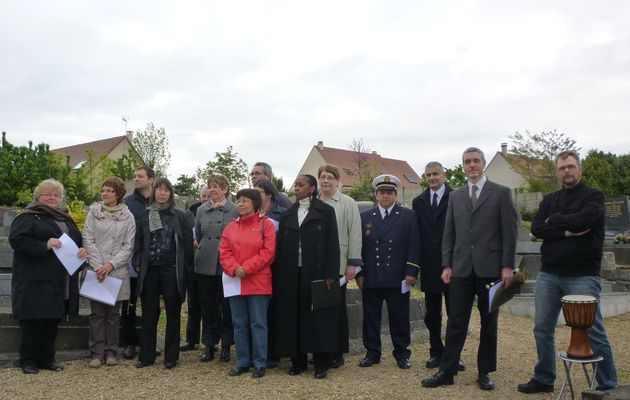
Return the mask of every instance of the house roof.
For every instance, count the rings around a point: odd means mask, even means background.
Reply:
[[[505,158],[506,161],[511,165],[515,172],[521,175],[525,180],[529,180],[530,177],[534,177],[543,176],[545,173],[545,166],[543,161],[539,159],[533,158],[510,153],[506,155],[501,152],[496,153]]]
[[[385,173],[395,175],[401,179],[401,183],[404,188],[417,188],[421,180],[419,176],[406,161],[387,158],[381,156],[375,152],[369,153],[358,153],[355,151],[339,149],[315,145],[314,148],[318,151],[326,163],[333,164],[339,168],[340,176],[340,180],[344,186],[350,186],[359,183],[359,178],[357,173],[358,165],[357,157],[364,157],[367,162],[377,175]]]
[[[85,160],[87,150],[92,150],[95,154],[96,157],[108,154],[124,140],[129,140],[126,135],[122,135],[105,139],[79,144],[71,146],[54,149],[51,151],[58,153],[63,153],[70,157],[69,164],[73,166],[73,168],[77,168],[81,162]]]

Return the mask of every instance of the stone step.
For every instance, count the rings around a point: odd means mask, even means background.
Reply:
[[[630,312],[630,293],[626,292],[612,292],[602,294],[600,298],[602,315],[605,318],[616,316]],[[534,297],[533,293],[521,293],[505,304],[501,308],[502,312],[507,312],[516,316],[523,316],[533,318],[535,313]],[[565,322],[561,311],[558,324],[564,326]]]
[[[8,237],[2,235],[2,233],[0,230],[0,272],[10,272],[12,266],[13,258],[13,251],[9,244]]]

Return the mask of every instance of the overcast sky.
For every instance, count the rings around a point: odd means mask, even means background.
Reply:
[[[7,131],[10,143],[45,142],[55,148],[123,134],[122,115],[129,116],[128,130],[142,129],[151,121],[167,130],[172,158],[169,174],[174,181],[181,173],[189,174],[231,145],[250,167],[255,161],[264,160],[290,185],[313,145],[321,139],[326,147],[347,148],[355,137],[385,157],[406,160],[420,174],[428,161],[439,160],[447,167],[458,165],[463,149],[474,144],[485,151],[488,161],[513,132],[557,130],[577,140],[584,153],[591,147],[620,154],[630,153],[630,2],[601,0],[546,1],[420,1],[327,1],[25,1],[3,0],[0,4],[0,130]]]

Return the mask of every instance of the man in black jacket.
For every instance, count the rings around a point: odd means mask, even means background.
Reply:
[[[424,321],[430,335],[430,357],[426,364],[426,368],[438,368],[444,349],[444,345],[441,338],[442,322],[442,297],[444,297],[447,313],[449,309],[448,286],[441,281],[442,265],[442,259],[441,246],[449,195],[452,190],[445,182],[445,172],[443,167],[439,162],[433,161],[426,164],[424,177],[429,187],[412,201],[412,209],[417,213],[420,236],[420,265],[421,289],[424,293],[425,314]],[[458,370],[463,371],[466,367],[459,361]]]
[[[123,357],[127,359],[133,359],[136,351],[135,348],[138,343],[138,339],[136,329],[136,305],[137,295],[136,291],[137,279],[137,273],[133,267],[133,259],[129,269],[131,291],[129,300],[122,303],[120,320],[121,332],[121,341],[124,348],[123,353]],[[146,166],[140,166],[134,170],[134,176],[133,180],[135,189],[132,194],[124,198],[125,203],[137,221],[148,205],[155,174],[151,168]]]
[[[613,388],[617,385],[616,371],[611,347],[603,323],[599,299],[601,291],[600,265],[603,252],[604,228],[604,195],[600,190],[591,188],[581,182],[581,169],[579,155],[573,151],[565,151],[556,156],[556,172],[562,183],[563,188],[548,195],[542,200],[532,223],[532,234],[544,241],[541,248],[542,267],[536,279],[535,298],[535,324],[534,333],[537,347],[538,359],[534,369],[534,375],[528,383],[518,385],[518,391],[526,393],[553,392],[556,373],[555,329],[561,307],[561,298],[566,295],[589,295],[597,299],[597,308],[595,320],[589,331],[589,340],[595,355],[604,357],[596,372],[597,390],[605,390]]]

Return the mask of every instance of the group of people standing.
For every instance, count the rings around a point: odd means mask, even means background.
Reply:
[[[386,302],[394,357],[398,368],[410,369],[409,287],[419,279],[426,307],[425,322],[430,334],[430,354],[425,366],[439,371],[420,383],[429,388],[453,384],[453,376],[467,367],[460,359],[475,298],[482,323],[477,359],[477,383],[483,391],[495,388],[489,374],[496,370],[498,311],[489,312],[487,284],[499,280],[509,287],[514,272],[518,217],[509,189],[491,181],[484,175],[485,157],[481,150],[472,146],[463,152],[462,163],[468,183],[455,191],[445,184],[445,170],[438,161],[427,164],[423,175],[429,187],[413,201],[412,210],[396,202],[400,179],[387,173],[373,179],[376,205],[361,214],[354,200],[339,191],[340,175],[336,165],[320,166],[317,177],[301,174],[294,183],[295,203],[273,188],[271,166],[259,161],[251,172],[252,188],[239,190],[233,203],[227,178],[212,174],[201,192],[201,201],[186,212],[175,209],[173,187],[167,178],[156,179],[150,167],[139,167],[134,173],[135,192],[126,198],[123,181],[112,177],[101,184],[101,201],[91,206],[82,235],[61,205],[63,186],[50,178],[35,189],[34,200],[14,221],[9,239],[14,250],[13,311],[23,331],[19,359],[24,373],[37,373],[39,368],[63,369],[54,359],[54,340],[58,323],[66,312],[76,312],[77,275],[69,276],[50,249],[61,246],[60,235],[66,232],[80,249],[78,254],[101,281],[111,275],[125,281],[114,306],[91,301],[89,366],[116,365],[120,316],[124,358],[134,358],[136,344],[135,310],[138,295],[142,301],[142,330],[137,368],[151,366],[157,357],[156,332],[162,296],[166,313],[165,368],[176,367],[180,350],[194,350],[200,340],[205,346],[200,361],[212,361],[221,341],[221,361],[230,361],[230,345],[236,344],[236,364],[228,373],[234,377],[253,370],[252,377],[260,378],[283,357],[291,358],[290,375],[299,375],[308,369],[307,353],[313,354],[314,377],[323,380],[331,369],[345,364],[343,354],[349,351],[346,283],[354,279],[362,292],[364,357],[358,365],[365,368],[381,362],[381,303]],[[552,392],[555,374],[554,330],[563,294],[588,294],[600,298],[599,270],[603,244],[603,194],[582,184],[579,155],[564,151],[555,162],[563,188],[544,198],[532,225],[532,232],[543,239],[541,272],[537,280],[535,334],[539,360],[532,381],[517,387],[522,393]],[[596,321],[590,335],[594,351],[605,358],[596,375],[600,390],[616,386],[614,362],[598,304]],[[339,297],[327,307],[314,308],[313,287],[319,281]],[[181,305],[188,293],[188,322],[185,342],[180,346]],[[441,336],[443,298],[448,316],[445,342]],[[31,295],[36,292],[50,301],[34,302]],[[236,283],[239,288],[234,294],[223,289]]]

